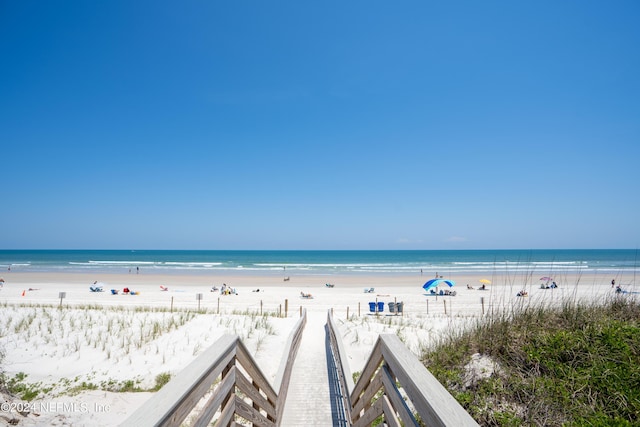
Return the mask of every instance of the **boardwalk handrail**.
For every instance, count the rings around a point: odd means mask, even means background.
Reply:
[[[388,426],[419,426],[413,412],[408,406],[401,394],[400,389],[404,391],[422,422],[428,426],[478,426],[478,424],[394,334],[380,334],[378,339],[356,384],[345,382],[345,386],[349,391],[349,419],[354,427],[368,426],[379,417],[383,417]],[[328,322],[332,342],[337,343],[333,347],[335,358],[342,367],[343,375],[348,373],[345,356],[340,337],[330,312]]]
[[[293,364],[295,360],[302,336],[303,331],[306,325],[307,319],[306,309],[303,309],[302,315],[296,324],[287,341],[284,354],[287,356],[282,358],[280,367],[276,376],[276,383],[278,386],[278,394],[276,407],[277,411],[277,424],[279,427],[288,391]]]
[[[329,309],[327,319],[327,329],[335,363],[342,397],[347,419],[351,420],[351,403],[350,396],[351,392],[354,388],[354,381],[350,370],[348,361],[342,340],[340,336],[338,327],[332,315],[331,311]]]
[[[206,395],[207,400],[196,415],[191,426],[208,426],[214,415],[220,413],[215,426],[230,426],[234,421],[235,415],[243,418],[257,426],[279,426],[290,377],[291,367],[298,349],[301,334],[306,322],[306,310],[302,315],[290,335],[284,350],[282,363],[277,378],[278,390],[276,391],[261,371],[252,356],[240,339],[234,335],[224,335],[170,381],[127,419],[121,426],[180,426],[183,422],[202,401]]]

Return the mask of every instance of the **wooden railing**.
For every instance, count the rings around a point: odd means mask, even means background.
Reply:
[[[337,326],[329,310],[328,319],[328,331],[339,379],[340,378],[346,416],[353,427],[370,426],[376,419],[383,418],[387,426],[479,426],[475,421],[393,333],[380,335],[364,368],[356,384],[353,383]],[[406,402],[403,393],[409,399],[410,405]]]
[[[295,359],[306,320],[306,310],[302,315],[288,339],[282,361],[276,378],[277,390],[268,381],[240,339],[233,335],[225,335],[177,375],[127,419],[122,425],[134,427],[147,426],[180,426],[188,416],[191,426],[208,426],[217,414],[214,426],[230,426],[241,418],[255,426],[279,426],[288,388],[292,366]]]
[[[280,426],[292,369],[306,322],[305,310],[288,339],[275,382],[277,389],[267,380],[238,336],[225,335],[176,376],[124,422],[123,426],[180,426],[186,421],[193,426],[209,426],[213,420],[215,426],[244,425],[248,423],[254,426]],[[405,346],[395,334],[380,335],[358,380],[355,385],[350,372],[347,357],[337,326],[329,310],[327,321],[327,332],[336,373],[343,414],[344,425],[359,427],[383,420],[387,426],[479,426],[474,420]],[[328,420],[315,420],[322,423]]]

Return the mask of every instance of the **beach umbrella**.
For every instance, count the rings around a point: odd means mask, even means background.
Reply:
[[[491,281],[487,279],[482,279],[478,281],[481,283],[484,284],[491,284]]]
[[[450,287],[453,287],[455,284],[455,282],[451,280],[441,279],[433,279],[428,281],[423,285],[423,289],[427,291],[428,291],[436,287],[440,284],[442,283],[446,284]]]

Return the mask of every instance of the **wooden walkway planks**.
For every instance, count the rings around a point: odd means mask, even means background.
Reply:
[[[313,426],[334,426],[329,387],[329,376],[327,364],[325,327],[326,315],[322,313],[308,311],[307,316],[307,322],[293,367],[287,398],[285,405],[281,426],[286,427]]]

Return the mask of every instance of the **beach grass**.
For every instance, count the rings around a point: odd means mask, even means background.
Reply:
[[[67,307],[43,304],[2,304],[0,334],[4,347],[2,351],[20,352],[26,361],[37,360],[50,366],[85,365],[85,375],[65,376],[64,370],[32,380],[34,374],[18,371],[10,375],[3,372],[1,376],[2,386],[13,395],[27,401],[48,396],[72,395],[85,390],[101,390],[117,392],[136,391],[156,391],[191,360],[211,345],[224,333],[236,334],[241,337],[255,354],[263,351],[269,338],[278,334],[278,328],[272,324],[279,319],[270,312],[261,315],[257,313],[217,315],[211,310],[175,309],[141,307],[86,305]],[[154,371],[159,366],[172,367],[169,371],[148,378],[143,367],[152,365]],[[33,370],[33,363],[27,367]]]
[[[625,426],[640,425],[640,302],[631,296],[615,295],[603,301],[567,301],[559,307],[528,305],[481,320],[472,328],[450,336],[442,336],[438,345],[423,352],[421,357],[425,365],[449,390],[481,425],[496,426],[543,425],[616,425]]]

